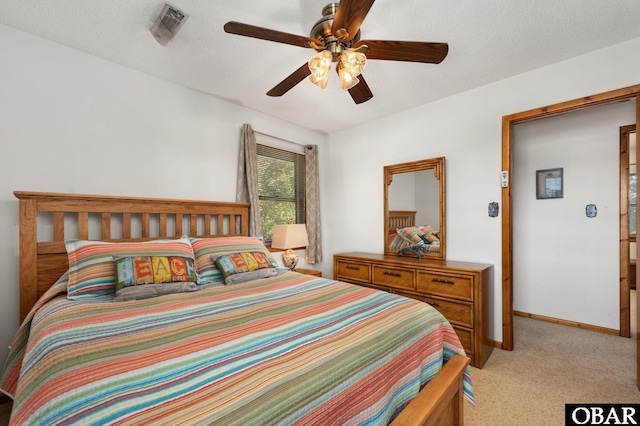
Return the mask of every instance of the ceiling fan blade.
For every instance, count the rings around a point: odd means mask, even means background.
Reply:
[[[433,63],[437,64],[443,61],[448,53],[448,43],[442,43],[399,41],[370,40],[362,40],[355,43],[355,48],[365,45],[370,49],[366,55],[367,59],[390,60],[429,63]]]
[[[343,40],[346,41],[352,40],[356,35],[361,25],[374,2],[374,0],[340,0],[332,25],[331,32],[338,37],[342,37],[342,29],[346,30],[347,33]]]
[[[302,36],[251,25],[233,21],[229,21],[224,26],[224,31],[228,33],[270,41],[292,45],[302,47],[311,47],[318,44],[318,40],[312,39],[308,37]]]
[[[360,104],[365,102],[371,99],[374,96],[361,73],[358,77],[359,81],[360,80],[358,84],[348,90],[352,98],[356,104]]]
[[[295,71],[268,92],[267,93],[268,96],[278,97],[283,95],[307,77],[311,74],[310,70],[307,63],[304,63],[300,68]]]

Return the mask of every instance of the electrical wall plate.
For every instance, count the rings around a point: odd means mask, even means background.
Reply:
[[[595,204],[590,204],[586,205],[586,216],[589,218],[593,218],[597,216],[597,208]]]
[[[508,187],[509,183],[509,172],[507,171],[501,171],[501,187]]]
[[[488,213],[489,217],[497,217],[499,212],[499,206],[497,202],[490,202],[488,206]]]

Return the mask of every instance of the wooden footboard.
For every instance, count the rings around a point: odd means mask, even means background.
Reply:
[[[392,426],[402,426],[435,425],[439,426],[452,425],[463,425],[463,372],[471,360],[467,357],[456,355],[448,362],[444,366],[440,373],[425,386],[422,390],[398,416],[392,423]]]

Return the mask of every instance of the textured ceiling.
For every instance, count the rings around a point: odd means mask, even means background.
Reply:
[[[175,38],[163,48],[150,34],[149,28],[164,6],[164,2],[155,0],[0,0],[0,22],[73,48],[307,127],[328,133],[395,113],[489,83],[640,36],[640,1],[636,0],[402,0],[376,0],[361,28],[363,39],[448,42],[450,54],[440,65],[370,60],[364,73],[375,98],[356,106],[350,96],[339,88],[337,74],[331,74],[328,87],[324,92],[304,80],[281,98],[266,97],[267,91],[307,61],[314,50],[227,34],[223,30],[224,23],[232,20],[305,36],[320,17],[327,0],[235,0],[231,1],[173,0],[168,3],[189,15]]]

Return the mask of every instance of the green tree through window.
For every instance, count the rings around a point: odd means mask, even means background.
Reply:
[[[293,152],[258,144],[257,160],[258,164],[258,189],[262,230],[265,241],[270,241],[273,233],[274,226],[278,224],[293,223],[305,223],[305,194],[304,187],[305,177],[304,172],[305,168],[304,155]]]

